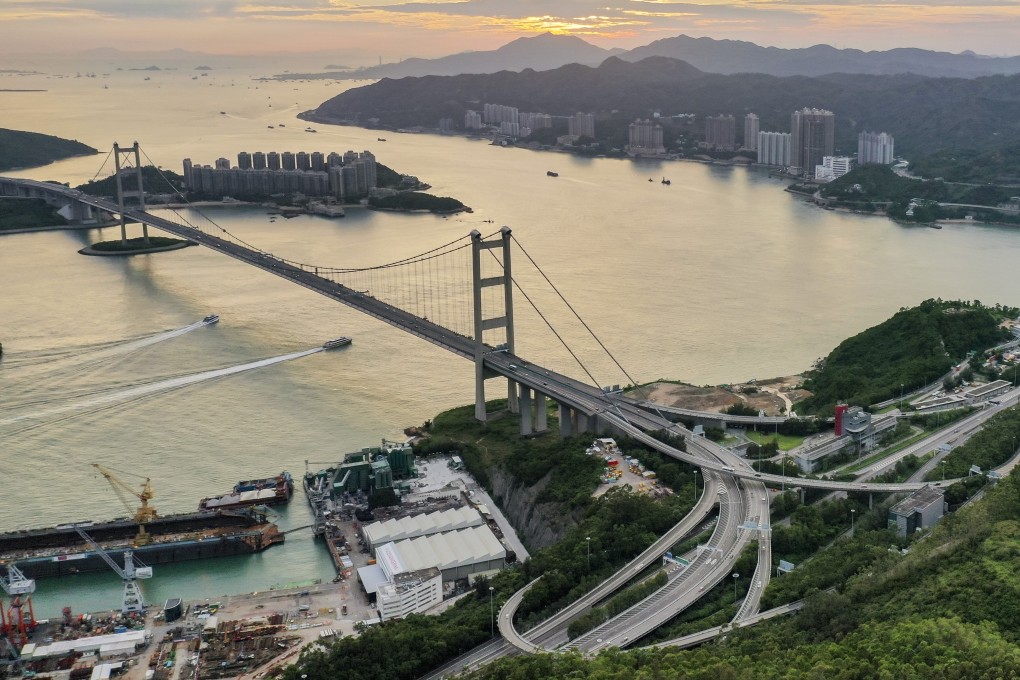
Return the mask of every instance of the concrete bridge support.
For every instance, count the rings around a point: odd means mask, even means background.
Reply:
[[[593,425],[595,418],[578,411],[575,411],[576,417],[576,431],[578,434],[591,432],[593,429]]]
[[[574,431],[573,415],[572,410],[567,406],[558,402],[559,432],[561,437],[569,437],[573,435]]]
[[[519,401],[520,421],[520,432],[522,436],[528,436],[533,434],[532,405],[531,390],[528,386],[520,385]]]
[[[485,368],[485,354],[492,350],[485,342],[485,332],[494,330],[503,329],[505,333],[505,348],[508,353],[514,354],[514,338],[511,261],[511,230],[507,227],[502,227],[499,239],[483,240],[481,233],[476,230],[471,231],[472,248],[473,311],[476,373],[476,400],[475,417],[484,423],[488,418],[484,385],[485,380],[500,375]],[[496,286],[503,286],[503,314],[486,318],[483,309],[483,289]],[[482,277],[482,252],[501,249],[499,261],[502,270],[499,276]],[[508,377],[508,410],[512,413],[519,413],[518,383]]]
[[[546,395],[536,392],[534,402],[535,410],[534,431],[539,433],[548,431],[547,416],[547,412]]]

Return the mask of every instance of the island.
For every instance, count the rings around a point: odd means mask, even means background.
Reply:
[[[77,141],[44,134],[0,128],[0,171],[41,166],[56,161],[73,157],[99,154],[97,149]]]
[[[65,226],[69,223],[53,206],[40,199],[0,198],[0,232]]]
[[[402,212],[429,212],[435,214],[447,215],[462,212],[472,212],[472,210],[457,199],[446,197],[439,197],[426,193],[413,191],[380,196],[373,196],[368,199],[368,207],[378,210]]]

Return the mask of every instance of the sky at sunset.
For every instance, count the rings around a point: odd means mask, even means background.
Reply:
[[[782,47],[802,47],[820,43],[864,49],[884,49],[906,46],[957,52],[968,49],[984,54],[1009,55],[1020,54],[1020,0],[763,0],[676,2],[669,0],[595,0],[439,0],[354,2],[339,0],[0,0],[0,54],[64,52],[100,47],[140,50],[184,49],[225,54],[247,54],[271,51],[306,52],[335,51],[339,54],[361,54],[392,61],[411,56],[432,57],[467,50],[493,49],[515,38],[549,31],[576,35],[601,46],[630,48],[677,34],[738,39]]]

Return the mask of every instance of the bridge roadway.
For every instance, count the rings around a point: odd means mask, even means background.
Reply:
[[[723,633],[731,631],[735,627],[749,627],[770,619],[794,613],[800,610],[803,606],[803,601],[797,601],[746,617],[739,622],[714,627],[678,638],[651,645],[650,647],[659,648],[687,649],[711,641]]]
[[[727,476],[723,478],[724,486],[720,491],[720,507],[719,520],[712,536],[689,566],[673,575],[665,586],[604,624],[565,644],[560,649],[568,650],[577,649],[589,654],[611,647],[626,647],[669,621],[729,576],[731,567],[751,537],[751,532],[741,529],[741,522],[745,513],[745,496],[737,479]]]
[[[760,473],[725,463],[736,458],[727,450],[705,439],[693,437],[689,431],[645,410],[637,400],[605,394],[600,388],[526,362],[523,358],[505,352],[491,351],[483,359],[487,368],[566,406],[602,420],[604,424],[634,437],[664,454],[704,469],[775,485],[786,484],[786,476]],[[474,358],[474,340],[394,306],[318,275],[314,270],[291,264],[268,253],[243,246],[191,227],[184,226],[144,211],[128,208],[124,210],[125,218],[140,222],[190,240],[303,286],[466,358]],[[31,180],[0,178],[0,182],[58,194],[71,201],[77,201],[118,215],[120,210],[116,203],[55,184]],[[796,478],[797,486],[833,490],[859,490],[877,492],[908,492],[923,487],[925,483],[854,483]],[[665,429],[686,435],[691,452],[682,452],[661,442],[644,432]]]
[[[503,352],[489,352],[484,359],[487,368],[564,405],[601,420],[600,426],[612,427],[669,456],[700,467],[705,471],[718,473],[736,488],[735,479],[785,485],[786,476],[756,473],[729,451],[704,439],[692,437],[689,431],[645,410],[634,400],[606,395],[601,389],[526,362],[523,358]],[[206,246],[315,291],[466,358],[474,357],[474,341],[377,299],[320,276],[316,272],[265,253],[139,210],[125,209],[122,215],[127,219],[138,221]],[[796,479],[798,486],[842,490],[862,490],[878,492],[903,492],[923,487],[923,483],[903,484],[850,483]],[[119,215],[120,207],[108,200],[89,196],[62,186],[20,179],[20,184],[56,194]],[[729,535],[730,522],[720,522],[728,549],[725,560],[716,560],[719,566],[702,579],[707,587],[723,579],[740,551],[732,548],[745,543]],[[686,435],[689,451],[683,452],[646,434],[646,430],[668,430]],[[652,620],[673,618],[662,610],[657,610],[641,623],[644,628]],[[600,646],[637,639],[615,632],[609,642],[603,641]]]
[[[534,583],[530,583],[509,598],[500,610],[498,622],[500,631],[504,638],[513,642],[516,647],[531,652],[548,649],[547,643],[558,634],[564,632],[568,624],[622,587],[649,566],[661,559],[662,555],[696,529],[710,513],[718,497],[720,485],[715,475],[706,475],[706,486],[698,502],[691,511],[676,525],[630,562],[586,594],[523,635],[517,632],[512,621],[524,596]]]

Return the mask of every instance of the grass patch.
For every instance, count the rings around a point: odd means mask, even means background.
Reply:
[[[760,446],[764,446],[768,442],[776,440],[780,451],[789,451],[803,444],[805,437],[801,436],[771,433],[764,433],[751,430],[744,433],[746,437]]]

